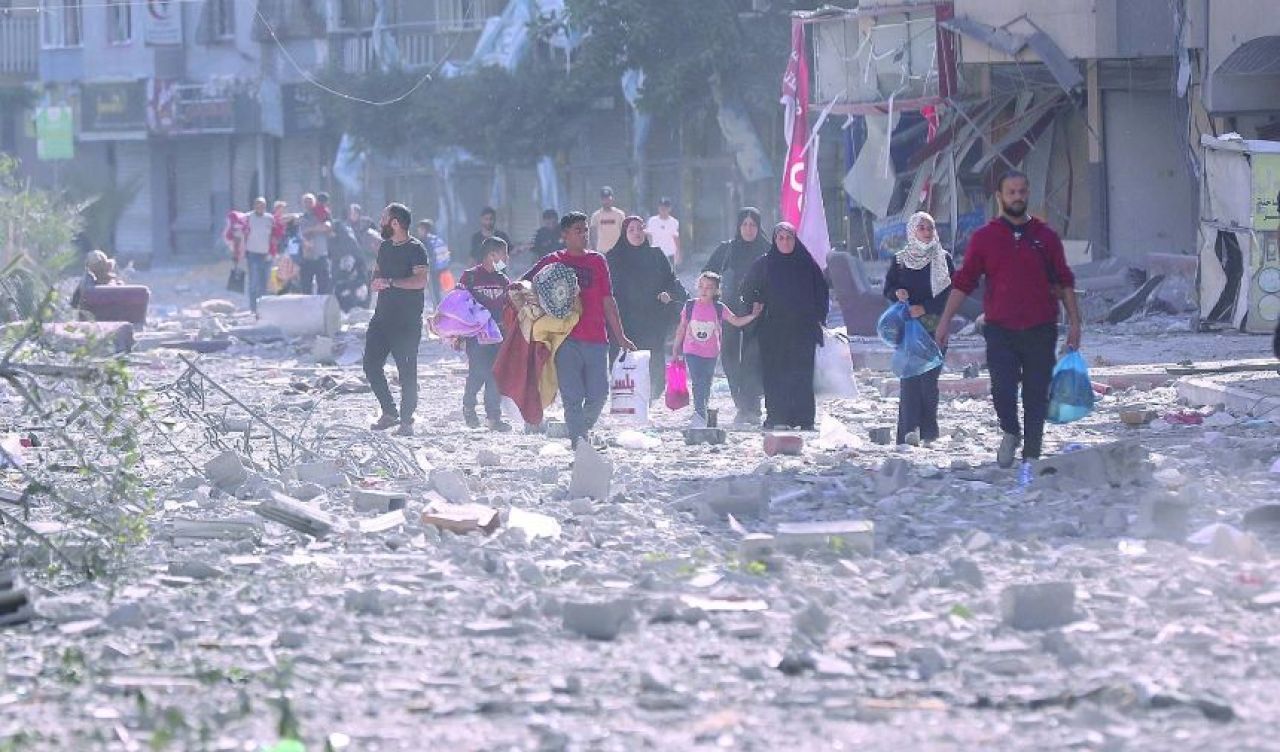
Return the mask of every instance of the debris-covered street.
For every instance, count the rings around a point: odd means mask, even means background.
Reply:
[[[685,446],[679,431],[686,421],[658,406],[652,427],[638,432],[605,422],[606,447],[575,459],[563,439],[466,429],[460,419],[461,360],[438,342],[423,347],[421,436],[387,438],[363,429],[374,404],[350,356],[360,351],[363,316],[350,316],[320,364],[314,337],[255,344],[219,334],[227,349],[204,355],[147,344],[247,323],[215,303],[170,310],[171,314],[143,334],[126,363],[168,439],[147,431],[139,474],[152,499],[141,544],[105,576],[88,582],[42,547],[26,547],[27,592],[38,618],[4,632],[3,738],[13,748],[258,750],[293,730],[318,749],[475,749],[918,748],[1119,749],[1216,748],[1228,733],[1237,749],[1269,748],[1280,575],[1268,554],[1280,543],[1275,461],[1280,454],[1271,417],[1180,400],[1189,378],[1161,373],[1178,360],[1217,361],[1256,356],[1262,339],[1238,334],[1189,334],[1172,319],[1143,319],[1091,333],[1087,351],[1098,364],[1139,365],[1133,386],[1112,387],[1085,421],[1049,429],[1049,450],[1029,486],[991,462],[996,430],[985,397],[943,395],[941,441],[928,448],[874,444],[871,429],[892,425],[895,405],[883,367],[858,370],[860,397],[822,402],[820,428],[795,456],[765,456],[759,431],[733,430],[722,446]],[[84,547],[36,502],[32,522],[72,558]],[[37,447],[20,450],[30,467],[54,461]],[[870,361],[883,346],[858,339],[852,351]],[[17,420],[18,397],[5,391],[5,421]],[[957,337],[953,354],[976,349],[980,339]],[[237,396],[258,418],[227,401],[217,387]],[[76,471],[50,473],[73,489]],[[1260,395],[1276,378],[1254,373]]]

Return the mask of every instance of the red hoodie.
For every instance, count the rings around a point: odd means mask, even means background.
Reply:
[[[1050,227],[1036,218],[1017,228],[998,216],[974,233],[969,243],[962,267],[953,278],[954,289],[972,295],[983,275],[988,278],[983,301],[986,322],[1009,329],[1022,330],[1057,322],[1059,318],[1059,300],[1051,292],[1050,269],[1054,277],[1052,283],[1062,288],[1075,286],[1074,276],[1066,261],[1062,242]]]

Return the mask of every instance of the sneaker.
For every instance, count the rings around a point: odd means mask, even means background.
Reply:
[[[413,421],[404,421],[399,424],[397,432],[397,436],[408,437],[412,437],[414,434],[414,426]]]
[[[378,431],[386,430],[400,424],[399,416],[387,414],[384,413],[375,423],[371,425],[371,430]]]
[[[494,432],[505,433],[511,430],[511,425],[500,419],[491,419],[493,418],[487,420],[487,426],[489,430]]]
[[[480,420],[477,414],[474,410],[470,410],[464,409],[464,421],[468,428],[479,428],[481,424]]]
[[[1032,463],[1024,459],[1020,466],[1018,484],[1020,488],[1026,488],[1031,484],[1033,477]]]
[[[1011,468],[1015,459],[1015,453],[1020,444],[1020,437],[1014,434],[1008,433],[1004,433],[997,455],[997,463],[1000,468]]]

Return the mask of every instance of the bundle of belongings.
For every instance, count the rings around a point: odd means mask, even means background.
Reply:
[[[555,353],[577,324],[581,315],[578,280],[575,271],[566,265],[554,262],[540,270],[531,282],[523,281],[509,293],[512,305],[507,309],[504,329],[509,333],[500,350],[494,369],[501,394],[513,400],[527,425],[542,424],[545,409],[554,401],[559,388],[554,363]]]
[[[475,299],[469,291],[463,288],[454,288],[441,302],[437,309],[428,320],[428,327],[432,333],[454,346],[462,339],[476,338],[479,344],[494,344],[502,342],[503,338],[498,326],[487,308]]]

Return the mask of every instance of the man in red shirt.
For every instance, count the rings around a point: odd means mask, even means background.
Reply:
[[[1065,305],[1068,317],[1067,349],[1078,349],[1081,339],[1081,324],[1072,271],[1067,264],[1061,240],[1049,226],[1026,213],[1029,182],[1025,174],[1013,170],[999,179],[996,196],[1002,213],[972,235],[962,266],[953,279],[953,287],[935,334],[938,345],[946,349],[950,322],[967,296],[976,289],[981,277],[986,276],[984,300],[986,355],[994,406],[1004,435],[996,459],[1000,467],[1011,467],[1017,447],[1022,443],[1024,461],[1039,458],[1048,406],[1050,383],[1056,355],[1059,302]],[[1022,390],[1023,426],[1019,424],[1017,401],[1019,384]]]
[[[570,212],[559,221],[565,249],[542,256],[522,278],[531,281],[538,271],[551,263],[560,263],[573,268],[578,280],[582,312],[578,323],[555,353],[555,365],[567,430],[573,446],[586,437],[598,419],[609,393],[608,332],[612,332],[617,343],[628,352],[637,348],[625,335],[613,292],[608,265],[603,255],[586,248],[588,236],[588,218],[583,212]]]

